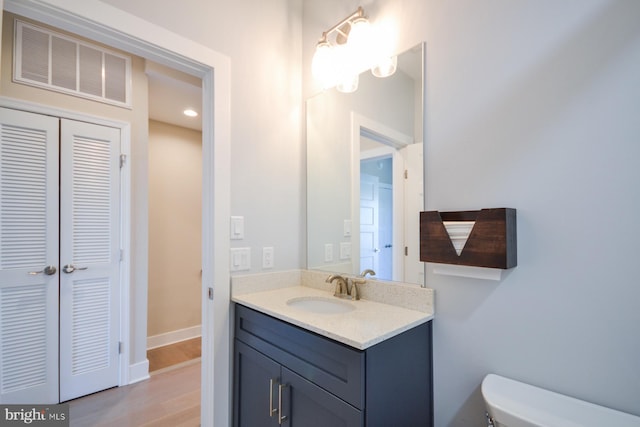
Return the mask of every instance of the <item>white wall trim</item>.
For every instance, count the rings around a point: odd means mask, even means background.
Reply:
[[[121,152],[128,160],[121,168],[121,231],[120,240],[121,248],[123,255],[120,265],[120,342],[123,343],[123,350],[120,356],[120,371],[119,386],[130,384],[130,370],[123,369],[130,364],[131,356],[131,350],[129,345],[131,336],[131,310],[130,303],[131,281],[130,283],[132,262],[131,235],[132,210],[131,189],[132,185],[131,174],[131,124],[127,122],[121,130]]]
[[[132,384],[149,379],[150,378],[149,371],[149,363],[147,358],[143,361],[129,366],[129,371],[128,375],[130,379],[129,384]]]
[[[191,327],[172,331],[165,333],[147,337],[147,350],[195,338],[201,337],[201,325]]]

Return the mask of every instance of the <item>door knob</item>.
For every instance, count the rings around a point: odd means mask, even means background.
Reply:
[[[67,274],[72,273],[77,270],[86,270],[89,268],[87,267],[75,267],[74,265],[68,264],[64,266],[62,270]]]
[[[28,273],[28,274],[33,275],[41,274],[43,273],[46,275],[54,275],[57,271],[56,267],[54,266],[46,266],[43,270],[39,271],[33,271]]]

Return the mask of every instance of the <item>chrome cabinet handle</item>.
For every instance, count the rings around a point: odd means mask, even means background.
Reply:
[[[273,391],[274,379],[270,379],[270,383],[269,400],[269,416],[273,418],[273,414],[277,412],[279,408],[274,408],[273,405]]]
[[[77,267],[73,265],[69,264],[68,264],[64,266],[63,267],[63,271],[68,274],[71,273],[72,273],[77,270],[86,270],[89,268],[87,267]]]
[[[30,275],[35,275],[44,273],[46,275],[54,275],[57,271],[56,267],[54,266],[46,266],[43,270],[39,271],[32,271],[27,273]]]
[[[279,384],[278,387],[278,424],[281,425],[287,418],[287,416],[283,415],[282,414],[282,390],[288,386],[289,385],[285,385]]]

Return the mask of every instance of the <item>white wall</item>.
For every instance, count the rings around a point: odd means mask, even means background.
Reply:
[[[263,246],[273,246],[275,250],[275,270],[298,268],[305,263],[305,242],[299,238],[305,234],[303,172],[304,158],[301,129],[303,106],[301,99],[300,43],[301,33],[301,0],[244,0],[239,2],[191,0],[176,2],[165,1],[160,8],[156,0],[106,0],[103,1],[231,57],[232,79],[231,99],[232,179],[231,215],[245,216],[245,240],[233,241],[233,246],[252,247],[252,273],[261,271],[261,252]]]
[[[479,384],[486,373],[493,372],[640,416],[640,324],[637,241],[640,231],[637,212],[640,208],[639,169],[640,147],[640,3],[635,1],[575,0],[549,1],[480,1],[370,0],[363,5],[372,19],[383,17],[397,23],[399,52],[421,41],[427,41],[427,133],[425,151],[427,178],[426,194],[428,209],[447,210],[511,207],[518,209],[518,266],[497,282],[428,275],[428,286],[436,290],[434,333],[435,409],[436,426],[485,426]],[[315,42],[322,32],[356,8],[359,2],[339,0],[320,2],[304,0],[303,56],[305,97],[315,92],[309,68]]]

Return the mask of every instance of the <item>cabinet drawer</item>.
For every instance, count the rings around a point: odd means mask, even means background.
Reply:
[[[285,366],[304,378],[316,384],[359,409],[364,408],[364,391],[362,386],[364,375],[364,353],[337,342],[248,308],[237,304],[235,311],[235,337]]]

